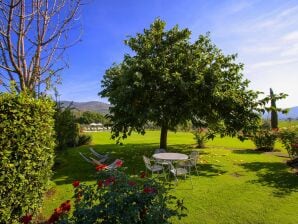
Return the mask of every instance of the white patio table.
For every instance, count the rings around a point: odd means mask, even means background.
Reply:
[[[174,161],[181,160],[186,160],[188,159],[188,155],[180,153],[158,153],[153,155],[153,158],[160,160]]]
[[[173,173],[175,177],[176,182],[178,181],[177,176],[178,175],[186,175],[187,171],[186,169],[182,168],[175,168],[173,164],[174,160],[175,161],[187,160],[189,158],[188,155],[180,153],[156,153],[158,154],[154,154],[153,157],[154,159],[162,161],[166,161],[168,162],[164,165],[169,165],[169,169],[170,173]]]

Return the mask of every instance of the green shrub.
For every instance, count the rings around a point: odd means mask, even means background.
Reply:
[[[279,134],[279,138],[280,138],[282,143],[286,149],[290,157],[293,158],[298,157],[298,127],[291,127],[287,128],[284,128],[280,130]]]
[[[79,139],[80,127],[74,114],[73,114],[71,106],[64,108],[63,108],[59,106],[61,105],[57,104],[54,119],[55,117],[55,123],[56,141],[57,149],[60,150],[64,149],[68,147],[74,147],[78,145]]]
[[[53,116],[54,113],[52,100],[46,99],[36,99],[23,94],[18,95],[14,94],[2,93],[0,96],[0,166],[1,173],[0,180],[0,223],[18,223],[21,217],[28,214],[34,214],[41,205],[44,191],[51,176],[51,168],[53,163],[54,133],[53,127],[54,123]]]
[[[273,151],[276,139],[277,139],[278,135],[278,134],[277,130],[271,130],[271,128],[270,124],[265,123],[260,126],[258,131],[257,131],[252,135],[251,139],[254,143],[257,149],[263,151]]]
[[[205,148],[205,144],[208,140],[208,129],[206,128],[200,128],[195,131],[193,131],[194,137],[195,135],[194,139],[195,139],[197,144],[197,148]]]
[[[78,146],[85,145],[87,145],[91,143],[92,141],[92,136],[90,135],[82,134],[79,136],[78,145]]]
[[[69,215],[67,211],[68,206],[59,206],[63,209],[56,209],[54,213],[48,221],[54,221],[59,220],[60,223],[91,223],[120,224],[165,223],[170,223],[169,218],[176,215],[179,219],[186,215],[182,212],[185,208],[182,200],[178,200],[173,196],[167,193],[168,189],[163,184],[151,179],[146,179],[136,178],[132,180],[123,171],[112,171],[99,170],[97,183],[93,185],[87,185],[83,184],[78,181],[74,181],[75,192],[74,196],[75,200],[73,215]],[[103,165],[96,168],[100,169],[104,168]]]

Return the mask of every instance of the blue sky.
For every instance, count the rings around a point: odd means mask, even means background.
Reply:
[[[119,63],[129,50],[123,43],[128,35],[132,36],[146,28],[158,17],[166,21],[168,29],[177,24],[182,28],[189,28],[192,32],[192,39],[196,39],[199,35],[210,31],[213,42],[227,54],[238,53],[238,61],[245,64],[244,76],[251,81],[250,88],[268,93],[270,86],[276,92],[283,92],[289,94],[288,98],[277,103],[282,107],[298,106],[298,1],[274,0],[269,1],[259,0],[234,0],[224,1],[216,0],[212,1],[186,0],[128,0],[124,1],[118,0],[93,0],[83,7],[79,18],[83,27],[82,41],[67,51],[68,62],[70,67],[62,72],[62,85],[58,86],[61,100],[88,101],[93,100],[107,102],[106,98],[101,100],[97,94],[101,90],[100,82],[105,72],[114,62]]]

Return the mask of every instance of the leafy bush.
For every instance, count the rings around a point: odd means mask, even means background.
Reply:
[[[35,99],[22,93],[18,95],[14,94],[2,93],[0,96],[0,159],[0,168],[1,172],[0,183],[0,223],[17,223],[20,221],[30,220],[32,216],[40,206],[42,201],[44,191],[51,175],[51,169],[53,162],[54,134],[53,128],[54,124],[53,116],[54,112],[52,100],[46,99]]]
[[[280,130],[279,135],[280,138],[282,143],[288,152],[289,156],[292,158],[298,157],[298,128],[296,127],[291,127],[287,128],[284,128]]]
[[[86,145],[90,144],[92,140],[92,136],[84,134],[82,134],[79,136],[78,145],[78,146],[82,145]]]
[[[197,148],[205,148],[205,144],[208,140],[208,129],[204,128],[200,128],[193,132],[193,133],[195,137],[193,138],[195,139],[197,144]]]
[[[74,147],[78,145],[80,128],[78,123],[76,123],[76,118],[74,114],[72,112],[73,108],[71,108],[71,104],[69,107],[63,108],[62,108],[58,103],[56,107],[55,118],[55,123],[56,139],[57,149],[61,150],[67,147]]]
[[[278,135],[278,134],[277,130],[271,130],[270,124],[265,123],[260,126],[259,130],[255,132],[251,138],[251,139],[254,143],[257,149],[263,151],[273,151],[276,139],[277,139]]]
[[[75,198],[74,211],[72,216],[66,212],[62,213],[60,217],[56,217],[56,221],[59,219],[60,223],[96,223],[115,224],[119,223],[123,224],[144,223],[169,223],[169,218],[177,215],[179,219],[184,216],[183,210],[186,209],[183,205],[183,201],[179,200],[167,193],[168,189],[158,182],[151,179],[146,179],[136,178],[132,180],[123,171],[105,171],[103,166],[98,166],[98,182],[94,185],[88,185],[82,184],[78,181],[74,181],[73,185],[75,188]],[[176,209],[172,204],[176,201]]]

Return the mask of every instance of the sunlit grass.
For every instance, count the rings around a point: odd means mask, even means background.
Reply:
[[[199,149],[200,153],[199,176],[192,174],[194,188],[191,189],[190,179],[180,181],[177,187],[171,193],[183,199],[188,210],[188,216],[182,220],[173,220],[174,223],[268,223],[298,223],[297,213],[298,209],[298,177],[284,164],[287,159],[286,153],[280,144],[276,145],[277,152],[271,153],[261,153],[254,151],[254,144],[250,141],[242,142],[235,138],[218,138],[207,143],[207,149]],[[57,158],[58,164],[53,178],[52,193],[46,199],[42,211],[43,217],[49,217],[53,209],[62,202],[72,197],[72,181],[77,179],[87,183],[93,183],[95,179],[93,166],[83,161],[78,152],[89,153],[86,146],[66,150],[58,154]],[[123,142],[123,146],[115,145],[108,132],[93,133],[93,148],[102,153],[110,153],[112,158],[120,158],[124,160],[130,174],[136,174],[145,169],[142,159],[142,155],[152,156],[154,149],[159,148],[159,131],[148,131],[145,136],[134,134]],[[196,148],[192,133],[178,132],[169,134],[168,139],[169,151],[187,153]]]

